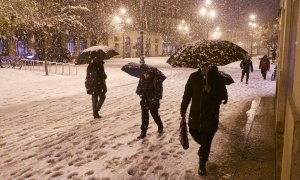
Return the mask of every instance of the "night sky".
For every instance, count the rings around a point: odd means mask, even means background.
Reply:
[[[213,4],[212,4],[215,9],[216,9],[218,14],[217,17],[216,21],[217,21],[224,26],[238,27],[242,28],[248,26],[249,19],[249,15],[252,13],[256,14],[257,18],[257,20],[256,20],[258,24],[262,24],[270,21],[278,16],[278,15],[280,0],[212,0]],[[200,1],[204,3],[204,0]]]

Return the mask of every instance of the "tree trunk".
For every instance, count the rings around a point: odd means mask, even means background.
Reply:
[[[50,47],[50,35],[49,37],[48,33],[45,33],[44,39],[45,37],[44,51],[45,55],[44,59],[45,67],[44,65],[45,69],[45,74],[47,77],[49,73],[48,70],[48,51]]]

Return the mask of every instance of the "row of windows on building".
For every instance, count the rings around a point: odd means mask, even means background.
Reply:
[[[146,38],[145,41],[145,56],[151,56],[156,55],[161,56],[166,56],[176,52],[177,48],[177,45],[169,42],[162,42],[162,54],[159,54],[159,41],[156,37],[156,39],[154,39],[154,54],[151,54],[151,46],[152,46],[150,38]],[[141,39],[140,37],[136,38],[135,44],[131,42],[131,38],[127,36],[127,37],[124,38],[124,56],[127,57],[131,57],[132,51],[135,51],[135,57],[139,57],[141,54]],[[121,54],[123,49],[123,45],[121,44],[120,39],[118,36],[115,36],[114,39],[114,50],[115,50]]]
[[[154,55],[151,51],[151,43],[150,38],[146,38],[145,45],[145,55],[148,56],[158,55],[159,56],[166,56],[176,52],[177,48],[177,45],[169,42],[162,42],[162,54],[159,54],[159,40],[157,39],[154,40]],[[135,43],[132,43],[130,37],[126,37],[125,40],[124,45],[124,49],[125,57],[131,57],[132,55],[132,51],[135,50],[135,57],[139,57],[141,54],[141,37],[137,38]],[[32,51],[28,45],[28,42],[24,40],[17,40],[15,43],[16,52],[16,56],[24,56],[31,53],[37,53]],[[8,44],[4,39],[0,39],[0,55],[8,55]],[[66,48],[70,53],[72,55],[74,54],[76,50],[75,42],[74,40],[70,40],[66,42]],[[119,37],[115,36],[114,39],[115,43],[114,45],[114,49],[121,54],[123,52],[121,52],[123,47],[121,45],[120,47]],[[79,52],[81,52],[85,49],[87,48],[87,42],[85,41],[80,41],[79,48]],[[98,43],[93,41],[92,40],[91,45],[95,45]]]

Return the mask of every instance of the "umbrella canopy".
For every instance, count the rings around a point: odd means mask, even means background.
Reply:
[[[142,64],[131,62],[122,67],[121,70],[122,70],[130,75],[135,77],[140,78],[142,77],[143,71],[147,71],[154,75],[155,76],[163,81],[166,79],[166,76],[159,70],[155,67],[146,64]]]
[[[114,56],[118,55],[120,54],[113,49],[106,46],[93,46],[86,49],[78,56],[76,60],[76,64],[85,64],[90,63],[97,62],[109,59]]]
[[[234,83],[234,81],[232,77],[228,74],[222,71],[219,71],[219,74],[223,76],[225,81],[226,86],[227,85],[231,85],[230,84]]]
[[[247,51],[235,44],[228,41],[214,40],[201,40],[185,45],[178,49],[178,51],[171,55],[171,57],[166,61],[173,67],[181,67],[196,68],[200,67],[200,64],[204,62],[208,62],[214,65],[219,66],[225,65],[235,61],[238,61],[245,58],[247,55]]]

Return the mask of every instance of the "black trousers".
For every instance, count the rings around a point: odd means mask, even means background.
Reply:
[[[249,71],[242,70],[242,74],[241,81],[242,81],[246,73],[246,82],[248,82],[249,76]]]
[[[201,145],[198,151],[198,155],[201,160],[203,161],[207,161],[210,153],[211,145],[213,138],[215,134],[215,132],[201,132],[201,133],[197,130],[190,128],[189,127],[189,131],[191,135],[196,142]]]
[[[159,103],[157,106],[152,106],[149,108],[148,108],[145,106],[141,104],[141,112],[142,118],[141,131],[146,132],[148,128],[149,122],[149,110],[151,114],[151,115],[153,118],[158,127],[158,128],[162,128],[163,126],[160,116],[158,112],[159,107]]]
[[[261,73],[264,79],[266,79],[267,70],[265,69],[261,69]]]
[[[92,101],[93,115],[96,116],[94,115],[99,115],[98,112],[98,110],[99,112],[106,98],[106,95],[103,93],[98,93],[96,94],[92,94]]]

